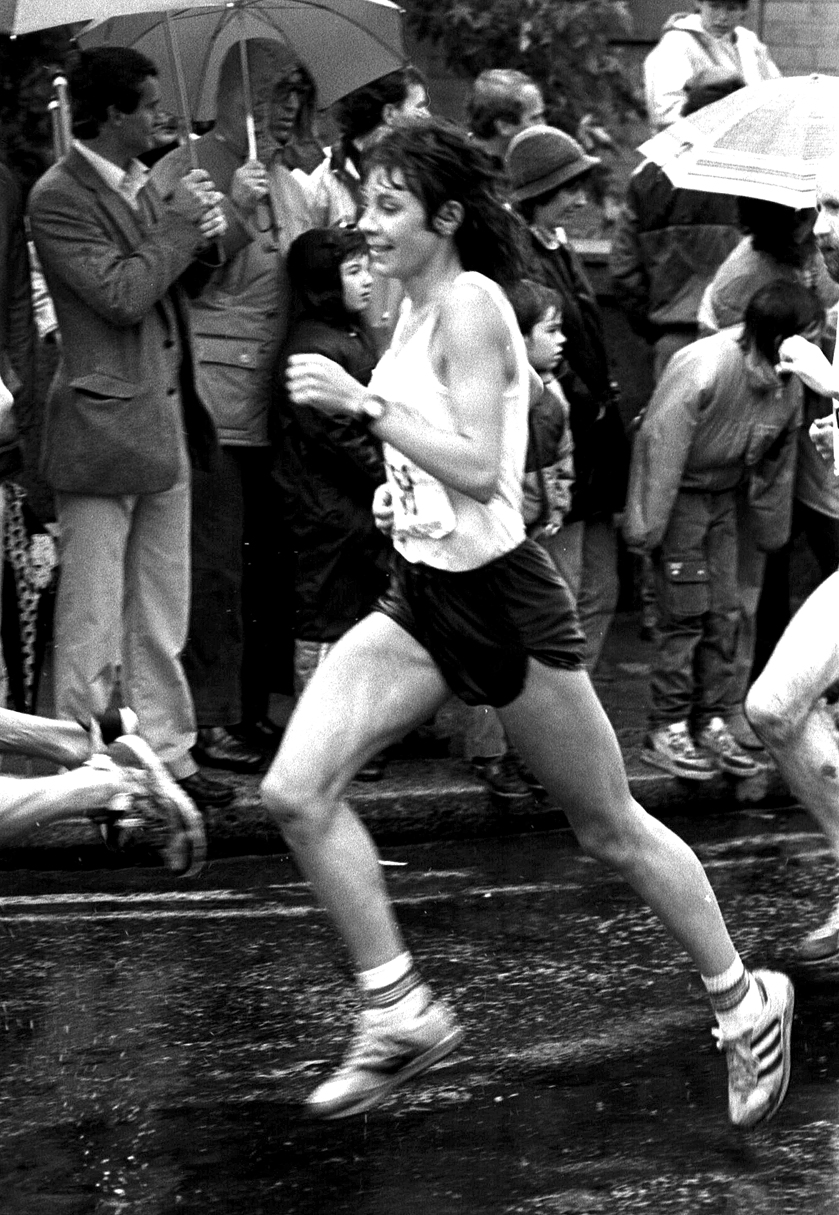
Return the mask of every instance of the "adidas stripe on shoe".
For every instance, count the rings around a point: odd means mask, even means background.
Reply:
[[[729,1079],[729,1118],[734,1125],[749,1128],[768,1120],[776,1113],[786,1095],[790,1071],[790,1047],[794,1000],[793,984],[784,974],[770,971],[755,971],[752,976],[764,1000],[763,1012],[754,1026],[739,1036],[726,1039],[718,1028],[713,1031],[720,1049],[726,1053]]]

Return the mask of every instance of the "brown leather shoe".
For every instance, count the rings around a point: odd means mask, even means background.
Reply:
[[[176,782],[186,794],[193,800],[200,810],[222,808],[232,803],[236,796],[236,790],[220,781],[212,780],[199,771],[189,776],[181,779]]]
[[[199,728],[196,745],[192,749],[192,753],[197,762],[203,766],[224,769],[241,773],[250,773],[259,771],[264,765],[264,754],[234,736],[225,727]]]

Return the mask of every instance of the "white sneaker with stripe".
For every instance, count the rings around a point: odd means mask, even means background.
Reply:
[[[782,973],[762,970],[751,974],[764,1000],[764,1007],[760,1017],[753,1027],[737,1037],[724,1038],[720,1029],[713,1030],[719,1049],[726,1052],[729,1080],[729,1118],[734,1125],[749,1128],[769,1119],[776,1113],[786,1095],[790,1071],[790,1046],[794,1001],[794,990],[791,981]]]

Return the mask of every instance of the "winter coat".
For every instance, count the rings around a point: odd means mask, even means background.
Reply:
[[[812,289],[826,311],[839,302],[839,285],[829,275],[822,258],[814,244],[807,262],[800,267],[781,262],[768,252],[754,249],[751,236],[747,236],[740,241],[721,265],[704,293],[698,315],[700,326],[704,332],[714,332],[741,323],[748,303],[756,291],[772,282],[783,281],[799,283]]]
[[[797,436],[801,413],[802,387],[796,376],[766,385],[751,369],[739,341],[741,329],[731,329],[695,342],[673,355],[656,388],[634,440],[623,530],[628,547],[649,552],[661,545],[679,492],[746,489],[751,528],[758,547],[768,551],[781,547],[789,536]]]
[[[327,416],[309,406],[293,404],[285,391],[285,368],[290,354],[317,353],[335,361],[361,383],[368,384],[377,358],[366,331],[347,325],[330,325],[320,318],[305,316],[293,324],[279,361],[274,382],[271,425],[275,456],[273,474],[281,493],[285,520],[293,539],[295,554],[295,637],[303,640],[334,641],[369,610],[386,585],[390,544],[374,525],[372,511],[373,492],[385,479],[381,448],[364,421],[347,416]]]
[[[581,263],[561,227],[550,233],[534,227],[530,229],[530,276],[556,290],[562,300],[562,327],[567,340],[563,355],[564,365],[557,378],[570,406],[570,423],[574,449],[575,477],[571,508],[564,523],[610,516],[622,509],[625,495],[629,448],[617,401],[617,390],[611,378],[600,307]]]
[[[573,441],[569,424],[570,406],[557,380],[552,378],[545,382],[542,394],[530,406],[528,423],[529,437],[524,476],[522,514],[529,535],[538,535],[545,527],[554,531],[561,527],[570,508],[572,491],[575,475]]]
[[[770,57],[767,49],[750,30],[738,25],[732,37],[714,38],[703,29],[698,13],[678,13],[672,15],[664,24],[660,40],[647,57],[644,64],[645,97],[651,128],[654,133],[670,125],[680,117],[684,103],[686,85],[701,72],[714,68],[740,75],[747,85],[780,76],[780,72]]]
[[[211,132],[192,143],[199,167],[206,170],[225,197],[222,204],[230,227],[221,241],[226,260],[192,302],[191,312],[196,346],[196,380],[199,392],[213,415],[222,446],[268,446],[268,413],[272,373],[289,325],[290,293],[285,259],[292,240],[312,226],[308,195],[296,177],[275,159],[269,170],[270,202],[261,203],[254,217],[244,218],[229,198],[233,175],[244,159],[229,143]],[[154,166],[153,177],[164,190],[168,181],[187,167],[184,150],[177,148]]]
[[[663,171],[650,160],[639,165],[630,179],[624,203],[613,230],[609,268],[614,292],[634,330],[653,344],[664,332],[676,329],[695,330],[701,297],[717,270],[741,238],[735,199],[730,196],[675,188]]]

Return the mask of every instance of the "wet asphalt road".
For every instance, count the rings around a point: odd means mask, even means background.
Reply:
[[[580,853],[569,834],[387,849],[388,878],[407,936],[427,979],[455,1002],[468,1035],[462,1051],[370,1115],[321,1125],[303,1120],[299,1103],[339,1052],[354,1004],[345,963],[327,922],[284,857],[218,862],[190,885],[150,868],[74,874],[11,872],[0,874],[0,1050],[0,1212],[4,1215],[217,1215],[333,1215],[490,1215],[504,1213],[719,1213],[839,1212],[839,963],[790,970],[798,987],[792,1079],[788,1100],[772,1124],[745,1135],[729,1129],[725,1111],[725,1067],[712,1039],[704,995],[688,964],[631,892]],[[675,824],[705,860],[742,954],[751,963],[780,965],[837,892],[836,876],[806,818],[792,813],[751,813],[733,812]]]

